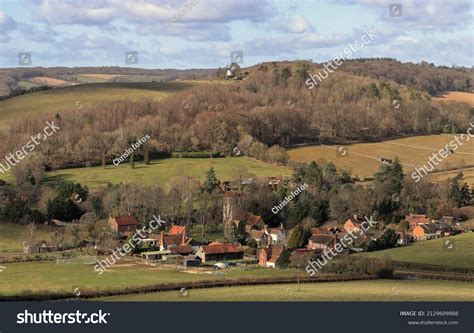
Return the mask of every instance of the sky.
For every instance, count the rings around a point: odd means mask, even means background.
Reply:
[[[245,67],[266,61],[293,60],[303,59],[324,62],[337,57],[349,44],[359,40],[369,29],[374,36],[368,44],[354,52],[351,58],[374,57],[390,57],[405,62],[425,61],[439,65],[472,67],[473,63],[473,0],[387,0],[139,0],[0,0],[0,67],[20,67],[19,54],[26,53],[31,60],[27,65],[50,67],[55,66],[124,66],[148,68],[213,68],[226,66],[232,59]]]

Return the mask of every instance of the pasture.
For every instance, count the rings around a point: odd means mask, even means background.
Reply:
[[[245,169],[251,174],[260,177],[284,175],[288,176],[291,175],[291,170],[287,167],[271,165],[248,157],[229,157],[225,158],[171,158],[159,160],[154,160],[148,165],[141,163],[135,163],[135,167],[133,170],[127,162],[116,166],[112,164],[103,168],[99,166],[97,167],[66,169],[54,171],[47,174],[45,181],[53,184],[58,179],[78,182],[85,184],[90,188],[95,188],[108,183],[116,184],[121,183],[134,183],[144,185],[159,185],[166,188],[177,176],[193,176],[198,178],[203,182],[206,172],[212,167],[215,169],[217,178],[221,180],[234,180],[238,179],[237,170]]]
[[[400,261],[427,264],[433,264],[460,267],[474,268],[474,232],[460,234],[455,236],[425,241],[420,241],[408,246],[399,247],[385,250],[359,254],[371,258],[389,258],[396,261]],[[447,240],[453,245],[451,250],[447,250],[445,246]]]
[[[268,301],[382,301],[474,301],[474,294],[473,283],[465,282],[418,280],[373,280],[367,281],[330,282],[320,283],[301,283],[298,291],[298,284],[264,285],[229,287],[206,289],[192,289],[188,291],[187,297],[181,297],[177,291],[171,291],[156,293],[115,296],[100,298],[95,300],[102,301],[215,301],[249,302]]]
[[[445,147],[450,141],[454,139],[454,135],[431,135],[429,136],[420,136],[384,141],[373,143],[362,143],[347,145],[317,145],[294,148],[288,150],[291,161],[298,162],[309,162],[313,160],[317,162],[322,160],[331,161],[339,168],[350,171],[352,175],[361,178],[371,177],[379,168],[382,163],[380,158],[395,159],[397,156],[403,164],[404,172],[409,175],[413,172],[415,167],[421,167],[427,163],[430,157],[434,153]],[[438,165],[437,171],[452,169],[462,170],[462,169],[474,166],[474,140],[465,141],[455,152],[451,154]],[[449,175],[456,175],[458,171],[451,171]],[[468,176],[472,177],[471,171],[468,171]],[[433,177],[440,177],[434,173]]]

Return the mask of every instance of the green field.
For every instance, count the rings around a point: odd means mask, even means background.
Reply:
[[[108,297],[96,299],[102,301],[246,301],[372,301],[474,301],[474,284],[467,282],[416,280],[375,280],[369,281],[332,282],[300,284],[299,292],[297,284],[263,285],[189,290],[185,297],[180,297],[180,293],[176,291]]]
[[[415,166],[421,167],[428,162],[428,158],[435,152],[438,151],[455,138],[454,135],[432,135],[430,136],[419,136],[373,143],[364,143],[341,146],[317,145],[289,149],[290,160],[298,162],[309,162],[313,160],[317,161],[323,159],[333,162],[338,168],[342,168],[351,172],[353,176],[357,176],[361,178],[370,177],[377,171],[381,164],[380,157],[393,159],[397,156],[404,165],[404,169],[405,173],[410,174],[414,171]],[[450,155],[438,166],[442,169],[461,168],[474,165],[474,140],[470,140],[464,142],[454,153]],[[345,152],[344,156],[338,152],[340,147],[342,147],[341,152]],[[450,172],[451,176],[455,175],[455,172]],[[471,177],[471,183],[474,183],[474,179]]]
[[[294,270],[273,270],[254,267],[246,270],[234,269],[228,269],[222,275],[202,274],[193,274],[169,269],[165,270],[137,263],[131,259],[122,259],[113,266],[106,272],[100,275],[95,271],[91,265],[58,265],[54,262],[30,262],[24,263],[2,264],[5,268],[0,274],[0,300],[2,295],[15,295],[21,293],[29,295],[48,292],[73,292],[75,288],[79,288],[84,292],[94,290],[120,290],[127,287],[132,287],[171,283],[177,283],[204,280],[224,280],[247,278],[284,277],[297,276]]]
[[[0,102],[0,129],[6,127],[10,121],[37,114],[67,111],[73,111],[79,108],[120,100],[129,99],[135,101],[142,98],[157,99],[161,99],[175,92],[183,90],[194,86],[200,83],[188,82],[178,82],[156,83],[149,82],[133,83],[112,83],[114,82],[84,84],[33,93],[15,97]]]
[[[145,185],[158,185],[166,187],[181,171],[184,176],[195,176],[204,181],[206,172],[213,166],[219,180],[228,180],[237,179],[236,169],[245,167],[249,173],[253,174],[258,177],[284,175],[291,175],[290,168],[279,166],[275,166],[247,157],[229,157],[225,158],[172,158],[152,161],[150,165],[146,165],[141,163],[135,163],[135,168],[132,170],[128,163],[124,163],[118,166],[109,165],[105,168],[99,167],[81,168],[60,170],[48,173],[46,180],[53,184],[55,180],[60,179],[78,182],[85,184],[90,188],[95,188],[101,185],[105,185],[110,182],[114,184],[121,183],[135,183]]]
[[[23,251],[23,242],[26,238],[26,226],[17,224],[5,223],[1,222],[0,225],[0,256],[2,252],[18,252]],[[44,240],[48,241],[53,230],[57,230],[53,227],[45,226],[37,226],[38,229],[35,232],[37,240]]]
[[[401,261],[418,263],[443,265],[461,267],[467,267],[474,268],[474,233],[465,233],[450,237],[417,242],[412,245],[374,252],[359,254],[361,255],[373,258],[389,258],[396,261]],[[445,241],[450,241],[453,245],[452,250],[446,250],[443,246]]]

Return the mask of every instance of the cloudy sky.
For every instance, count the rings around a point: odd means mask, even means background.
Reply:
[[[415,0],[233,0],[0,0],[0,67],[15,67],[19,65],[18,52],[30,52],[33,66],[125,66],[125,52],[138,52],[138,64],[127,64],[131,66],[149,68],[204,68],[224,66],[229,62],[232,51],[243,51],[243,66],[252,65],[261,61],[308,59],[318,62],[326,61],[335,57],[350,43],[360,39],[366,29],[371,29],[376,36],[370,43],[355,53],[352,57],[388,57],[415,62],[425,60],[436,64],[473,66],[473,0]]]

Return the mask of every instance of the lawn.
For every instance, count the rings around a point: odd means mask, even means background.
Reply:
[[[300,290],[296,284],[266,285],[231,287],[207,289],[196,289],[187,291],[186,297],[182,297],[178,291],[106,297],[97,299],[101,301],[246,301],[372,301],[474,301],[474,283],[465,282],[418,280],[373,280],[371,281],[331,282],[323,283],[308,283],[300,284]]]
[[[408,246],[373,252],[359,254],[361,255],[373,258],[391,258],[392,260],[418,263],[433,264],[461,267],[467,267],[474,268],[474,233],[465,233],[455,236],[444,238],[417,242],[412,245]],[[447,250],[443,245],[447,240],[453,245],[451,250]]]
[[[30,262],[24,263],[2,264],[5,268],[0,274],[0,300],[2,295],[15,295],[21,293],[29,295],[37,293],[54,291],[59,292],[73,292],[76,287],[82,290],[113,290],[131,287],[153,285],[167,283],[175,283],[214,279],[214,280],[231,279],[239,280],[244,277],[282,277],[297,276],[294,270],[272,270],[255,267],[246,270],[234,269],[228,269],[222,275],[202,274],[193,274],[171,269],[161,269],[137,263],[131,259],[122,259],[101,275],[94,271],[93,266],[89,265],[58,265],[54,262]]]
[[[246,157],[229,157],[227,158],[172,158],[152,161],[150,165],[146,165],[141,163],[135,163],[135,168],[132,170],[128,163],[124,163],[118,166],[109,165],[105,168],[100,167],[81,168],[60,170],[48,173],[46,177],[47,182],[54,184],[55,180],[60,179],[78,182],[85,184],[90,188],[94,188],[109,183],[135,183],[145,185],[159,185],[167,187],[174,178],[179,175],[195,176],[204,181],[206,172],[212,167],[215,169],[218,179],[223,180],[229,180],[238,178],[236,172],[237,168],[245,167],[249,173],[253,174],[258,177],[285,175],[291,175],[290,168],[279,166],[275,166],[253,159]]]
[[[6,127],[10,121],[24,117],[41,113],[49,113],[65,111],[73,111],[80,107],[85,107],[120,100],[129,99],[135,101],[144,98],[157,99],[161,99],[175,92],[183,90],[194,86],[199,83],[187,82],[178,82],[156,83],[148,82],[120,83],[106,82],[104,83],[90,83],[27,94],[0,101],[0,128]]]
[[[323,159],[333,162],[338,168],[342,168],[351,172],[353,176],[357,176],[361,178],[370,177],[378,170],[381,164],[380,157],[393,159],[397,156],[404,165],[404,173],[411,174],[414,170],[415,165],[419,167],[427,163],[430,156],[454,139],[454,135],[432,135],[430,136],[419,136],[373,143],[364,143],[341,146],[331,145],[315,145],[289,149],[290,160],[298,162],[309,162],[313,160],[317,161]],[[461,168],[474,165],[474,140],[465,141],[454,153],[450,155],[439,165],[440,169]],[[340,148],[340,152],[345,152],[345,154],[338,153]],[[454,171],[450,174],[455,175]]]

